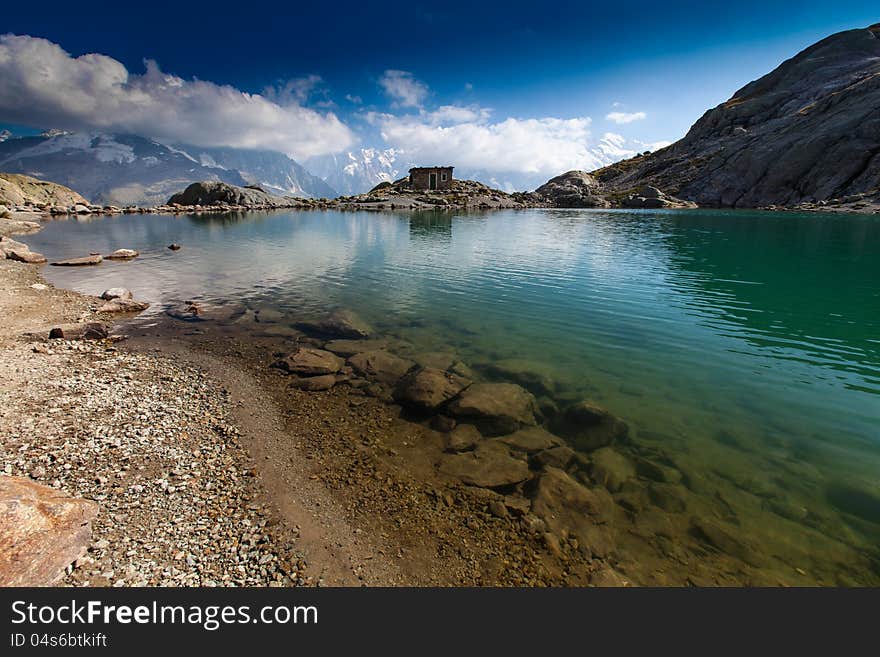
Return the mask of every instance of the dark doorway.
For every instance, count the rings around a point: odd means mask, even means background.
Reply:
[[[430,173],[429,176],[429,189],[434,190],[438,189],[437,188],[437,174],[435,173]]]

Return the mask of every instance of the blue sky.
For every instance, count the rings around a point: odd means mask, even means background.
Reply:
[[[551,139],[535,141],[534,148],[557,149],[574,161],[585,156],[576,146],[568,151],[564,141],[582,141],[593,147],[607,131],[644,144],[680,138],[703,112],[808,45],[836,31],[867,26],[880,20],[876,2],[815,0],[718,3],[688,1],[599,3],[558,1],[548,5],[533,2],[355,3],[232,5],[156,1],[125,8],[121,3],[14,3],[0,15],[0,33],[43,38],[74,58],[91,52],[106,55],[140,79],[141,91],[167,73],[187,83],[195,79],[262,95],[285,110],[295,105],[289,116],[264,107],[257,125],[251,125],[244,109],[218,117],[204,106],[225,102],[221,91],[184,85],[193,97],[188,106],[176,108],[177,98],[165,94],[135,119],[114,119],[112,107],[97,107],[93,118],[88,117],[87,95],[112,95],[80,61],[73,73],[59,58],[58,74],[66,84],[84,84],[81,106],[68,106],[77,89],[67,89],[66,98],[45,98],[32,88],[51,58],[18,41],[10,52],[24,62],[0,84],[0,124],[37,127],[138,129],[158,138],[172,139],[186,128],[162,125],[177,120],[196,135],[191,141],[209,143],[211,129],[223,145],[271,147],[273,129],[280,149],[302,160],[328,151],[367,146],[432,149],[432,132],[453,128],[446,136],[456,148],[496,150],[495,159],[525,160],[503,150],[499,141],[517,141],[519,151],[531,147],[525,135],[531,132]],[[139,114],[130,96],[118,109],[118,116]],[[290,134],[298,130],[327,131],[327,139]],[[100,63],[100,74],[122,81],[113,67]],[[155,61],[154,76],[144,75],[145,60]],[[437,113],[440,108],[467,108],[470,112]],[[235,137],[231,128],[249,136]]]

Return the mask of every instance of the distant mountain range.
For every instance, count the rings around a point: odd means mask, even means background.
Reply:
[[[208,148],[184,145],[170,145],[135,135],[116,135],[96,133],[74,133],[52,130],[38,136],[14,137],[5,132],[0,135],[0,171],[24,174],[62,184],[75,190],[94,203],[118,205],[154,205],[166,202],[171,195],[198,181],[213,180],[239,185],[258,185],[270,193],[312,197],[336,197],[337,191],[289,157],[278,152],[224,148]]]
[[[387,149],[365,148],[340,154],[315,157],[303,162],[308,169],[342,194],[353,195],[367,192],[381,182],[392,182],[407,175],[409,168],[437,163],[415,162],[404,150],[391,148]],[[456,166],[454,174],[458,180],[474,180],[507,192],[534,190],[547,181],[547,173],[504,171],[494,171]],[[592,166],[598,168],[633,156],[642,151],[650,150],[647,145],[632,141],[614,133],[606,133],[590,150]]]

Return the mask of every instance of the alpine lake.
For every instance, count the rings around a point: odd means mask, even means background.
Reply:
[[[418,353],[449,353],[469,367],[477,380],[517,382],[534,394],[550,427],[553,414],[586,399],[626,422],[628,433],[609,446],[620,458],[606,495],[619,509],[611,532],[616,560],[637,583],[880,585],[880,217],[747,211],[518,210],[483,213],[414,213],[311,211],[89,217],[50,221],[26,242],[51,260],[136,248],[142,254],[131,262],[105,261],[97,267],[45,267],[44,274],[53,284],[96,296],[109,287],[125,287],[152,307],[129,323],[147,330],[175,320],[167,314],[189,300],[234,311],[210,323],[218,331],[254,332],[268,325],[243,322],[241,317],[270,317],[279,341],[297,321],[341,308],[356,312],[405,357]],[[572,443],[588,464],[592,453]]]

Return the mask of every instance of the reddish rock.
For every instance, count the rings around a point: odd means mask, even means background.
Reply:
[[[63,576],[65,568],[84,553],[91,541],[91,522],[98,513],[98,504],[88,500],[68,497],[62,492],[21,477],[0,476],[0,586],[50,586]]]

